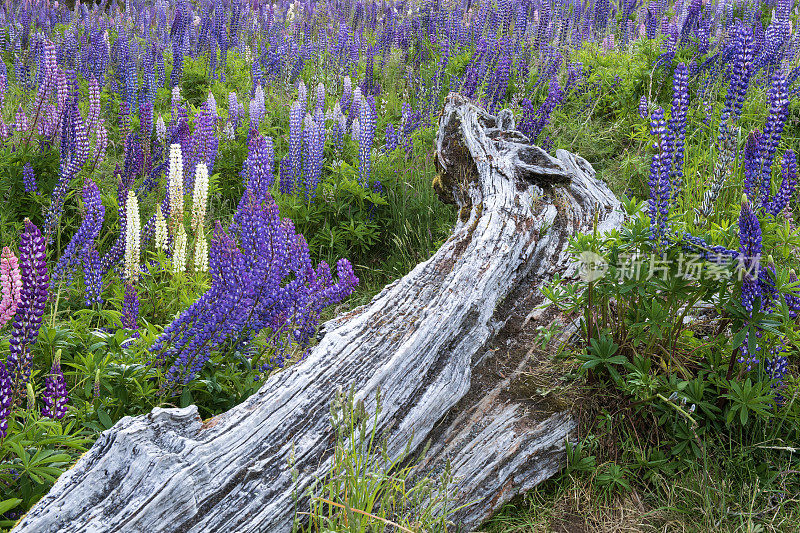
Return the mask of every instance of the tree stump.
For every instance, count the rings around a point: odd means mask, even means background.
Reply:
[[[538,326],[549,326],[560,317],[535,308],[543,301],[539,289],[558,273],[575,272],[565,248],[571,235],[592,230],[596,219],[599,232],[621,225],[620,204],[584,159],[559,149],[555,159],[514,129],[513,116],[507,110],[494,117],[454,93],[446,100],[436,139],[439,173],[434,185],[442,200],[457,204],[460,216],[449,239],[430,259],[416,266],[409,274],[387,286],[369,303],[324,324],[325,335],[302,362],[269,377],[259,391],[242,404],[205,422],[200,419],[195,406],[179,409],[155,409],[148,415],[124,418],[100,436],[94,445],[17,524],[15,532],[78,531],[290,531],[295,511],[293,497],[329,471],[332,460],[330,402],[337,388],[352,388],[371,411],[379,388],[383,402],[378,431],[387,431],[389,455],[399,458],[410,441],[412,450],[431,444],[418,469],[433,474],[450,461],[460,503],[475,502],[453,516],[466,529],[475,527],[510,498],[556,473],[564,458],[564,443],[576,427],[567,405],[539,395],[525,381],[540,362],[531,347]],[[290,455],[299,478],[294,482],[289,465]]]

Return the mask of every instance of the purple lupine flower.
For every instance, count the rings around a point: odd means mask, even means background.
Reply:
[[[42,409],[42,416],[58,420],[62,419],[66,415],[68,396],[64,376],[57,357],[50,371],[50,374],[45,377],[45,390],[42,395],[42,399],[45,405]]]
[[[173,87],[179,86],[183,71],[183,60],[185,52],[184,45],[186,31],[190,17],[191,7],[186,2],[179,2],[175,11],[175,17],[170,32],[170,38],[172,42],[173,56],[173,67],[170,79],[170,86]]]
[[[26,192],[36,194],[38,195],[39,193],[37,186],[36,177],[33,169],[30,163],[26,163],[23,168],[23,185]]]
[[[228,95],[228,114],[230,122],[234,125],[234,128],[237,128],[242,117],[240,113],[240,104],[238,100],[236,92],[230,92]]]
[[[768,377],[772,380],[771,387],[774,392],[776,404],[780,406],[784,403],[785,398],[782,395],[780,391],[786,387],[785,378],[789,371],[788,358],[786,354],[786,341],[782,338],[780,343],[770,350],[771,357],[765,361],[765,370]]]
[[[306,115],[305,123],[306,143],[305,141],[304,168],[304,189],[306,198],[309,202],[314,200],[321,176],[326,135],[326,131],[324,125],[324,117],[320,123],[309,115]]]
[[[392,123],[388,123],[386,128],[384,152],[388,154],[392,152],[397,148],[398,144],[398,135]]]
[[[122,328],[129,330],[138,330],[139,305],[138,290],[134,283],[129,281],[125,283],[125,287],[123,303],[122,318]]]
[[[81,225],[63,251],[53,270],[53,274],[51,278],[51,289],[55,289],[58,281],[65,279],[71,283],[73,273],[83,258],[87,248],[93,248],[102,228],[105,214],[105,208],[102,203],[99,189],[95,182],[87,177],[83,189],[83,198],[85,214]]]
[[[746,311],[752,315],[756,299],[761,297],[761,290],[759,286],[760,268],[759,264],[762,248],[761,230],[759,221],[746,196],[743,199],[739,220],[740,250],[739,263],[742,275],[741,302]],[[748,348],[749,332],[748,337],[740,349],[741,353],[738,361],[746,364],[749,371],[759,360],[757,354],[750,353]]]
[[[140,127],[141,136],[145,147],[149,152],[153,129],[153,104],[149,101],[144,101],[139,105]]]
[[[280,161],[279,168],[279,177],[280,182],[279,184],[281,194],[293,194],[295,191],[295,181],[294,183],[291,167],[291,162],[287,156]]]
[[[20,271],[23,283],[20,300],[13,324],[8,355],[6,364],[16,388],[17,400],[25,396],[25,388],[30,376],[32,356],[31,349],[37,340],[48,296],[49,279],[45,252],[46,242],[38,227],[26,218],[24,231],[21,237],[19,252]]]
[[[638,111],[641,118],[645,120],[649,119],[648,103],[646,95],[642,95],[639,101]]]
[[[748,198],[757,196],[757,192],[756,187],[759,185],[758,180],[760,174],[759,157],[759,148],[761,136],[761,132],[757,130],[750,133],[746,142],[743,154],[744,177],[743,182],[743,192]]]
[[[91,135],[95,128],[100,122],[100,114],[101,110],[100,105],[100,91],[97,80],[93,75],[88,82],[88,90],[89,108],[87,118],[87,135]]]
[[[256,132],[250,139],[248,156],[243,167],[243,176],[246,189],[259,195],[266,194],[274,181],[273,164],[274,166],[274,151],[272,139],[269,137],[265,137]]]
[[[210,174],[212,173],[219,146],[219,142],[216,132],[216,105],[207,100],[194,116],[196,126],[192,137],[187,156],[187,168],[191,170],[185,174],[185,190],[191,190],[193,185],[194,171],[198,163],[205,163]]]
[[[776,217],[787,207],[796,190],[797,182],[797,164],[795,152],[791,149],[787,149],[783,157],[782,179],[780,187],[774,198],[767,206],[767,212]]]
[[[720,137],[729,134],[730,127],[738,121],[749,85],[752,73],[753,43],[753,35],[752,30],[747,24],[737,23],[735,30],[735,59],[731,69],[730,83],[720,121]]]
[[[360,104],[359,123],[360,126],[358,134],[360,169],[360,180],[362,187],[366,188],[370,185],[371,163],[371,150],[375,135],[376,119],[373,97],[365,98],[362,95]]]
[[[768,208],[770,202],[772,165],[788,115],[788,107],[789,103],[785,78],[779,70],[774,74],[768,95],[770,106],[770,113],[767,119],[759,144],[759,178],[758,182],[761,199],[761,207]]]
[[[679,63],[675,70],[673,86],[673,99],[669,122],[669,138],[671,142],[669,177],[672,191],[671,195],[672,199],[676,198],[683,181],[684,150],[685,146],[686,121],[689,102],[688,87],[689,72],[685,63]]]
[[[318,115],[324,115],[325,93],[325,88],[324,84],[320,83],[316,87],[315,108],[314,114],[315,120]]]
[[[280,218],[278,209],[268,192],[258,196],[256,191],[246,191],[227,232],[217,223],[209,252],[212,287],[167,327],[150,349],[167,368],[167,381],[172,384],[186,383],[196,375],[208,359],[211,351],[222,347],[231,342],[238,343],[264,329],[269,329],[271,344],[279,350],[279,360],[292,342],[306,347],[312,336],[321,310],[326,306],[341,300],[350,294],[358,281],[349,262],[341,259],[337,265],[339,281],[334,283],[326,264],[320,264],[315,270],[311,265],[308,247],[304,238],[296,233],[291,221]]]
[[[346,128],[346,117],[343,115],[340,102],[337,101],[332,109],[326,112],[326,118],[332,120],[331,135],[333,144],[333,148],[336,154],[341,154],[343,146],[343,138]]]
[[[13,399],[14,392],[13,381],[10,374],[7,369],[5,361],[0,361],[0,439],[2,439],[7,435],[8,427],[8,419],[10,415]]]
[[[656,152],[652,158],[649,182],[650,192],[650,198],[648,202],[652,229],[651,239],[655,241],[656,247],[662,246],[665,237],[670,207],[671,187],[668,171],[669,167],[668,161],[669,153],[665,150],[669,143],[670,132],[666,129],[663,110],[659,107],[651,114],[651,134],[655,139]]]
[[[800,311],[800,287],[796,286],[790,289],[784,296],[787,307],[789,308],[790,316],[794,318],[798,315],[798,311]],[[798,284],[798,278],[793,268],[792,270],[791,268],[789,276],[789,282],[792,284]]]
[[[499,109],[500,104],[504,101],[507,93],[512,60],[511,55],[511,43],[504,40],[500,47],[499,58],[494,75],[489,83],[489,112],[495,114]]]
[[[291,164],[291,168],[292,182],[295,186],[299,183],[302,166],[301,160],[302,154],[303,124],[303,116],[304,104],[298,100],[292,106],[290,112],[289,149],[289,160]]]
[[[761,231],[760,224],[747,198],[743,197],[742,205],[739,219],[740,251],[744,277],[744,284],[742,290],[742,304],[748,312],[752,312],[754,299],[760,296],[757,290],[757,281],[760,270],[759,265],[762,247]]]
[[[14,130],[17,132],[27,132],[29,129],[29,125],[27,117],[21,105],[16,112],[15,119]]]
[[[249,109],[250,115],[250,128],[257,130],[260,123],[266,114],[263,90],[260,85],[256,88],[254,96],[250,103]]]
[[[406,152],[406,157],[410,158],[413,151],[413,141],[412,134],[419,128],[421,121],[421,116],[419,112],[412,109],[412,108],[408,103],[404,102],[402,105],[401,126],[401,131],[403,142]]]
[[[102,302],[103,277],[102,262],[99,254],[95,248],[86,248],[81,259],[82,268],[84,276],[85,296],[85,303],[87,307],[91,307],[96,304],[101,306]]]
[[[51,240],[63,212],[64,204],[71,179],[76,175],[88,159],[90,146],[86,135],[85,124],[78,109],[78,96],[76,92],[70,99],[64,114],[65,119],[62,125],[62,131],[59,176],[58,181],[51,197],[51,205],[45,221],[45,230]]]
[[[534,141],[540,136],[545,127],[549,124],[552,113],[562,102],[564,97],[564,93],[559,85],[556,74],[550,79],[548,95],[538,110],[534,111],[532,102],[528,99],[523,99],[523,108],[525,111],[519,126],[520,131]]]
[[[349,76],[345,76],[343,83],[343,93],[342,97],[340,101],[340,107],[342,112],[346,115],[348,115],[352,103],[353,95],[353,90],[351,78]]]

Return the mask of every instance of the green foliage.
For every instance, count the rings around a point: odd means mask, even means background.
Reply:
[[[331,418],[336,438],[332,468],[327,476],[309,489],[311,497],[310,521],[306,531],[339,531],[351,533],[394,531],[414,531],[447,532],[449,523],[447,518],[458,509],[454,507],[453,481],[448,468],[436,478],[412,476],[413,462],[409,461],[409,447],[395,459],[389,455],[386,440],[377,430],[381,406],[380,396],[376,396],[375,413],[370,415],[362,401],[354,402],[354,389],[348,393],[338,392],[331,404]]]
[[[24,217],[28,217],[37,224],[41,224],[50,205],[50,192],[55,186],[59,173],[59,156],[56,150],[48,148],[46,141],[34,138],[30,144],[23,143],[18,147],[6,142],[0,148],[0,196],[3,200],[4,208],[0,213],[0,242],[9,243],[16,241],[22,229]],[[23,182],[23,166],[30,162],[35,174],[39,192],[45,194],[25,193]],[[64,215],[68,225],[75,213],[70,210]]]
[[[62,472],[84,451],[92,439],[73,422],[63,423],[40,417],[36,411],[24,411],[23,416],[9,418],[8,436],[0,441],[0,509],[4,508],[8,511],[20,507],[27,508],[44,495]],[[0,520],[0,527],[8,526],[14,523],[12,519]],[[13,512],[4,516],[8,517],[13,516]]]

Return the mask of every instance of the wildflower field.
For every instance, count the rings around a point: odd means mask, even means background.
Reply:
[[[295,0],[141,0],[82,2],[7,0],[0,7],[0,528],[11,528],[102,433],[124,417],[148,413],[155,407],[197,406],[203,420],[225,412],[253,395],[271,374],[290,371],[317,343],[321,322],[369,301],[382,288],[431,256],[447,238],[460,213],[436,197],[434,139],[446,95],[456,92],[493,114],[509,109],[521,134],[550,153],[563,148],[586,158],[621,201],[626,221],[620,230],[573,236],[569,250],[583,267],[579,277],[556,277],[543,292],[551,308],[578,324],[570,343],[553,346],[557,331],[539,330],[536,343],[548,348],[559,375],[548,388],[570,390],[579,427],[561,473],[505,507],[482,527],[486,531],[800,531],[800,207],[797,190],[797,151],[800,146],[800,6],[792,0]],[[343,396],[339,404],[350,423],[337,426],[335,467],[318,485],[311,507],[297,508],[296,530],[306,531],[457,531],[448,518],[450,497],[437,475],[413,480],[405,462],[381,461],[380,435],[369,435],[370,414]]]

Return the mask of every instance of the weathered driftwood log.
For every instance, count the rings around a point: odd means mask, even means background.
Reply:
[[[513,129],[513,117],[507,111],[493,118],[458,95],[449,95],[441,118],[436,146],[440,173],[434,185],[442,198],[460,206],[459,219],[450,238],[435,255],[401,279],[387,286],[371,303],[326,323],[324,337],[305,360],[268,379],[258,392],[235,409],[203,422],[194,406],[181,409],[155,409],[148,415],[124,418],[111,428],[19,523],[15,531],[289,531],[295,512],[293,496],[330,470],[332,433],[329,418],[329,403],[337,387],[355,387],[356,396],[372,409],[378,388],[383,400],[379,431],[387,430],[389,454],[399,457],[409,441],[413,450],[431,444],[420,468],[434,472],[449,460],[457,482],[459,502],[476,501],[454,516],[466,529],[476,526],[503,502],[558,471],[565,441],[575,426],[564,404],[537,396],[522,370],[537,367],[535,353],[528,351],[536,325],[548,325],[557,317],[534,310],[541,301],[539,286],[571,267],[564,247],[572,234],[591,230],[596,218],[601,230],[619,225],[618,202],[585,160],[560,150],[554,159]],[[290,454],[299,478],[294,482],[289,466]]]

